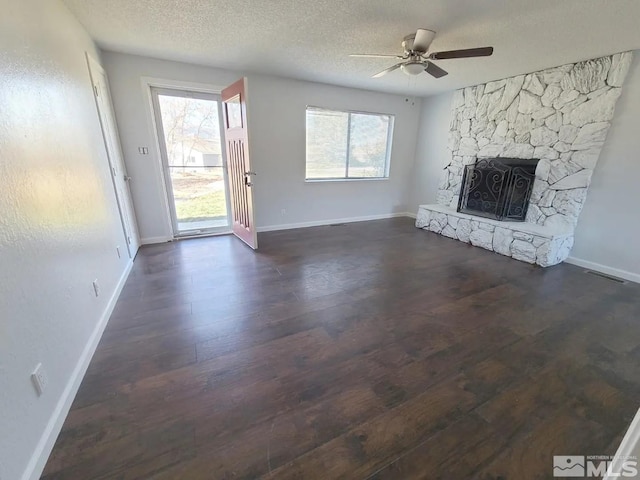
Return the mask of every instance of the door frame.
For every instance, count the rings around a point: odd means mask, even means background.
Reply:
[[[141,77],[141,86],[147,106],[146,110],[149,132],[154,144],[150,149],[155,154],[157,161],[153,162],[156,167],[156,184],[158,191],[162,192],[162,199],[165,215],[166,240],[170,241],[175,239],[192,237],[195,235],[187,233],[180,235],[176,235],[177,227],[174,223],[175,214],[174,207],[171,199],[173,194],[171,184],[171,179],[166,175],[165,162],[166,155],[164,143],[164,138],[161,138],[159,133],[163,125],[157,120],[153,89],[189,92],[219,97],[224,86],[215,85],[153,77]],[[226,152],[224,141],[221,141],[221,151],[223,162],[223,174],[225,178],[225,193],[227,200],[227,218],[230,219],[229,188],[227,175]],[[231,233],[231,226],[226,229],[207,231],[196,236],[224,235]],[[219,116],[221,107],[221,100],[217,99],[219,106]],[[224,138],[221,130],[221,140]]]
[[[128,176],[117,125],[108,78],[105,70],[100,63],[87,52],[85,52],[87,66],[102,136],[109,167],[111,179],[115,195],[126,247],[130,259],[134,259],[140,246],[140,240],[136,215],[129,183],[130,177]],[[97,73],[103,77],[106,96],[102,96],[106,113],[101,107],[101,102],[98,97],[95,77]],[[117,175],[121,175],[124,183],[123,192],[124,198],[120,195],[116,181]],[[111,129],[104,125],[104,115],[111,117]],[[112,136],[111,141],[115,150],[115,154],[118,158],[114,159],[109,144],[108,136]]]

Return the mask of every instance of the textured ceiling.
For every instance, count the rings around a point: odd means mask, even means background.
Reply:
[[[263,73],[347,86],[414,95],[427,95],[517,74],[640,47],[640,0],[285,0],[63,0],[103,49],[258,73]],[[444,50],[494,45],[495,51],[493,57],[473,59],[443,60],[436,63],[450,72],[448,76],[437,80],[425,74],[410,78],[398,70],[380,79],[371,79],[371,75],[393,64],[393,59],[349,58],[348,53],[401,53],[400,41],[418,28],[427,28],[437,31],[431,50]]]

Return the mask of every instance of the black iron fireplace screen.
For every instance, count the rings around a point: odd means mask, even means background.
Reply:
[[[474,215],[502,220],[515,221],[524,221],[525,219],[535,178],[535,170],[539,159],[489,158],[477,160],[475,164],[465,166],[463,176],[459,201],[457,211]]]

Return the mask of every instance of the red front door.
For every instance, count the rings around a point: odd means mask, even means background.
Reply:
[[[246,79],[243,78],[223,90],[221,94],[223,105],[224,128],[232,219],[232,230],[234,234],[252,248],[257,250],[257,233],[255,228],[252,189],[252,181],[254,173],[251,169],[248,145],[248,131],[246,117]]]

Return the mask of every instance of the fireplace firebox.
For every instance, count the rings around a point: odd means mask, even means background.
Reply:
[[[457,211],[465,213],[499,220],[512,221],[524,221],[526,216],[530,198],[533,187],[538,159],[494,158],[479,159],[473,164],[465,166],[462,181]]]

